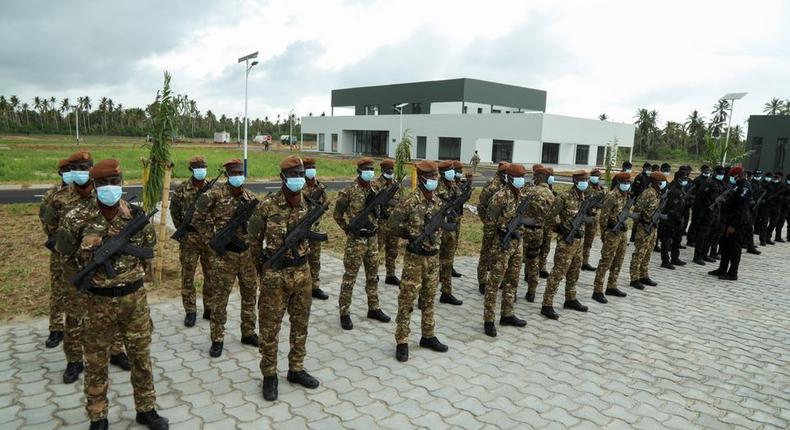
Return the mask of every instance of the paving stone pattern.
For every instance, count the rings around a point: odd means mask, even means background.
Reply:
[[[582,428],[788,428],[790,424],[790,264],[790,244],[767,247],[761,257],[744,254],[740,283],[725,283],[705,274],[713,268],[693,265],[673,271],[658,268],[658,254],[653,254],[652,276],[660,285],[641,292],[627,287],[627,269],[619,281],[628,298],[611,298],[607,306],[591,301],[592,272],[582,272],[578,288],[581,300],[591,307],[587,314],[561,310],[560,321],[548,321],[538,314],[544,279],[534,305],[520,298],[516,305],[517,315],[528,320],[527,328],[499,327],[499,336],[493,340],[482,333],[482,300],[475,281],[476,258],[461,258],[455,265],[465,276],[454,280],[457,295],[465,301],[462,307],[437,304],[437,335],[451,347],[446,355],[419,349],[419,313],[414,313],[410,362],[401,365],[394,358],[394,323],[384,324],[367,320],[362,282],[356,285],[352,311],[356,329],[348,333],[339,327],[336,303],[343,263],[330,256],[324,256],[322,282],[332,299],[313,303],[306,368],[322,382],[320,388],[310,391],[292,386],[285,380],[288,324],[286,318],[280,345],[280,399],[272,404],[261,399],[258,351],[239,343],[238,294],[234,290],[224,354],[219,360],[209,358],[208,322],[200,319],[196,328],[184,329],[180,300],[153,304],[154,329],[152,350],[159,409],[175,429],[346,428]],[[45,350],[46,320],[0,326],[0,429],[55,429],[88,428],[81,382],[65,386],[60,379],[65,365],[61,349]],[[137,428],[128,374],[111,368],[110,419],[112,429]],[[381,284],[380,289],[382,308],[394,318],[397,310],[397,288]],[[690,250],[684,250],[683,257],[690,260]]]

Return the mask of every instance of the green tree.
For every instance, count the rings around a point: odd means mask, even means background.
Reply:
[[[700,156],[700,151],[705,142],[705,118],[699,114],[698,110],[694,109],[688,116],[684,124],[684,128],[695,150],[695,155]]]
[[[772,98],[769,102],[765,103],[763,113],[766,113],[768,115],[782,115],[785,111],[785,102],[777,98]]]
[[[150,145],[149,157],[147,161],[148,175],[144,191],[144,207],[146,211],[151,211],[161,199],[165,170],[171,162],[170,153],[170,141],[173,130],[173,120],[176,113],[176,108],[170,87],[171,75],[165,70],[163,90],[159,91],[153,104],[157,106],[157,114],[155,118],[152,133],[153,141]]]

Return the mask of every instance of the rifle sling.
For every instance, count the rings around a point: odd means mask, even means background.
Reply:
[[[95,295],[113,298],[123,297],[137,291],[143,287],[144,283],[142,279],[126,284],[120,284],[119,286],[107,288],[96,288],[94,285],[85,290]]]

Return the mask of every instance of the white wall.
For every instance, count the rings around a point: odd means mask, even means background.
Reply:
[[[435,102],[430,104],[430,114],[462,114],[462,107],[463,103],[459,101],[460,102]]]
[[[478,114],[478,108],[482,108],[482,113],[485,114],[490,113],[491,109],[491,105],[487,104],[474,103],[466,102],[465,105],[467,108],[467,113],[470,114]]]

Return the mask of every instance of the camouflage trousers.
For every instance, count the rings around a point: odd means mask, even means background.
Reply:
[[[553,306],[553,300],[559,285],[563,278],[565,279],[565,300],[568,301],[576,299],[576,292],[575,285],[578,279],[582,263],[582,239],[574,239],[570,245],[567,245],[562,235],[558,235],[554,258],[554,265],[547,281],[547,284],[543,299],[543,306]]]
[[[587,224],[585,226],[582,257],[583,257],[583,264],[589,264],[589,259],[590,251],[597,233],[598,227],[598,215],[595,216],[596,219],[593,223]]]
[[[193,313],[197,312],[196,301],[196,290],[194,284],[194,279],[198,263],[199,261],[203,275],[203,289],[202,300],[204,309],[209,309],[210,297],[210,288],[209,261],[211,254],[211,249],[202,242],[198,234],[194,233],[188,233],[179,244],[179,256],[181,267],[181,289],[182,301],[185,312],[189,313]]]
[[[339,306],[340,316],[349,315],[352,296],[354,286],[360,266],[364,265],[365,277],[365,290],[367,295],[368,309],[373,310],[379,309],[378,290],[378,248],[377,237],[373,236],[366,238],[347,236],[345,252],[343,264],[345,271],[342,280],[339,298]]]
[[[636,231],[635,236],[635,248],[631,258],[630,269],[630,279],[633,281],[649,277],[648,268],[653,249],[656,243],[657,231],[655,228],[648,234],[642,226],[637,223],[633,226]]]
[[[527,292],[531,294],[535,294],[538,286],[540,266],[540,254],[542,249],[544,233],[544,228],[533,229],[527,229],[523,237],[523,242],[524,268],[526,276],[528,288]]]
[[[488,283],[486,287],[484,301],[484,313],[483,318],[484,322],[493,322],[495,318],[495,310],[498,292],[502,290],[501,317],[508,317],[513,315],[513,306],[519,279],[522,257],[522,244],[519,239],[518,241],[511,241],[508,249],[502,250],[498,243],[493,248],[493,263]]]
[[[554,233],[549,226],[544,226],[543,233],[543,240],[540,253],[539,260],[539,265],[540,271],[547,271],[547,267],[546,264],[548,259],[548,255],[551,249],[551,244]]]
[[[222,258],[211,250],[210,271],[212,277],[211,294],[211,342],[224,342],[224,328],[227,321],[227,305],[232,288],[237,278],[241,297],[241,335],[245,336],[254,334],[256,325],[257,275],[251,251],[249,249],[241,253],[227,252]]]
[[[396,262],[401,244],[400,239],[390,228],[386,227],[380,226],[377,234],[378,246],[378,254],[386,256],[384,257],[385,262],[386,276],[395,276],[396,272]]]
[[[321,263],[320,259],[321,253],[321,242],[309,240],[308,243],[309,247],[308,254],[309,271],[311,280],[311,289],[316,289],[320,288],[320,277]]]
[[[492,263],[492,255],[491,251],[496,242],[498,236],[497,236],[495,227],[484,223],[483,230],[482,239],[477,271],[478,277],[478,283],[481,285],[486,285],[488,281]]]
[[[439,256],[440,269],[439,276],[441,287],[441,293],[446,294],[452,294],[452,271],[456,249],[457,249],[458,235],[458,231],[450,231],[442,230],[441,236]]]
[[[604,293],[604,280],[608,271],[608,280],[606,288],[611,289],[617,288],[617,282],[624,258],[625,253],[628,242],[628,237],[627,232],[623,232],[616,234],[607,229],[602,234],[602,238],[603,244],[601,252],[601,256],[596,270],[595,279],[593,285],[594,289],[594,293]]]
[[[63,276],[63,266],[64,262],[62,257],[57,252],[50,252],[50,280],[51,284],[50,288],[49,305],[49,331],[64,331],[65,296],[65,289],[67,285],[60,281]]]
[[[91,421],[99,420],[107,417],[108,409],[107,391],[109,386],[108,371],[111,345],[116,333],[120,333],[126,347],[131,369],[131,383],[133,388],[135,408],[137,412],[145,412],[155,408],[155,393],[150,355],[151,334],[153,326],[144,288],[123,297],[112,298],[86,293],[84,298],[85,314],[83,321],[83,341],[86,369],[84,385],[87,412]]]
[[[284,314],[287,309],[290,323],[290,333],[289,370],[296,371],[303,371],[303,364],[306,353],[305,349],[312,299],[311,290],[313,285],[309,267],[304,264],[294,267],[290,267],[279,270],[265,270],[261,277],[261,286],[259,299],[260,343],[259,349],[261,356],[260,369],[263,376],[274,376],[277,372],[277,362],[279,335]]]
[[[438,256],[422,256],[407,252],[404,255],[404,263],[398,301],[398,310],[396,321],[395,339],[397,344],[408,343],[410,332],[410,321],[414,306],[415,299],[419,298],[422,304],[421,313],[421,329],[422,337],[427,338],[434,337],[435,322],[434,317],[434,303],[438,281]]]

